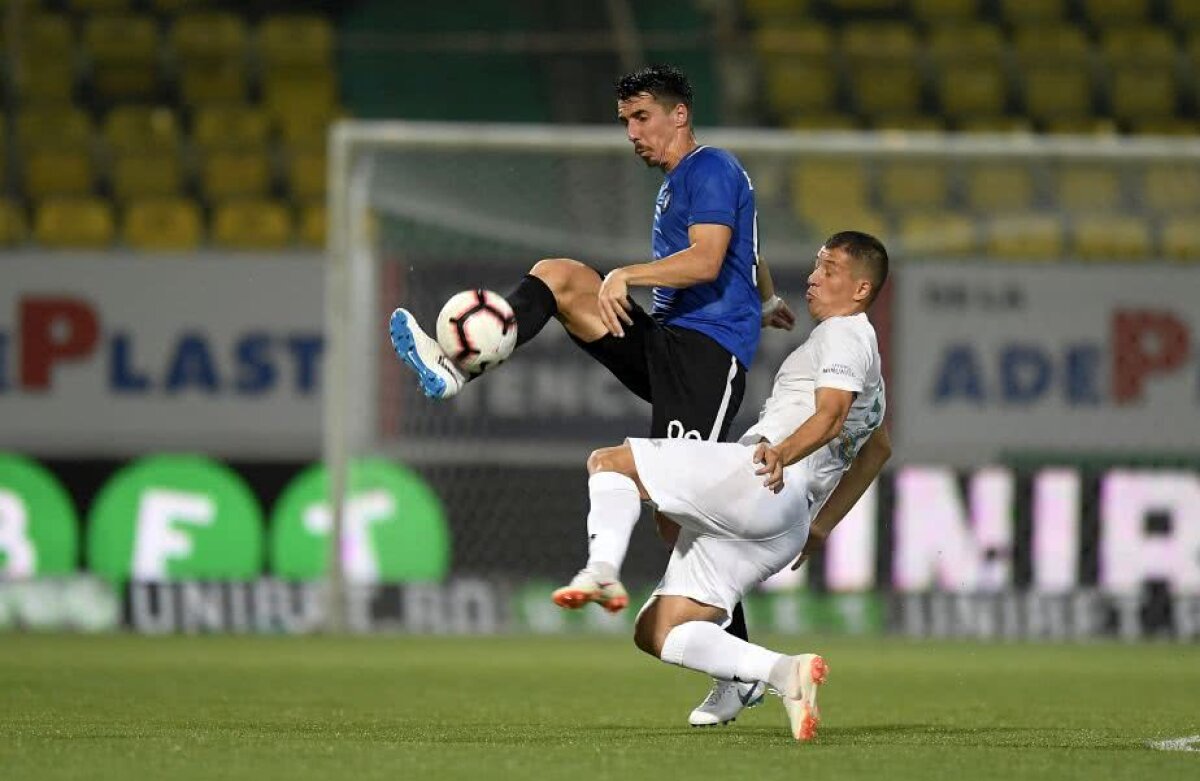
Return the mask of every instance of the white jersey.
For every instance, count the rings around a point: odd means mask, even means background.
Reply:
[[[886,406],[879,351],[875,332],[864,312],[853,315],[828,318],[817,325],[806,340],[786,358],[776,375],[770,397],[765,402],[757,423],[740,438],[739,443],[752,445],[763,439],[777,445],[814,414],[816,387],[830,387],[854,392],[855,396],[839,436],[806,458],[810,510],[814,516],[833,490],[842,474],[850,465],[862,445],[883,420]]]

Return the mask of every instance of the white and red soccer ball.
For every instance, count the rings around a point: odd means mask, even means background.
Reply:
[[[452,296],[443,307],[438,317],[436,326],[437,340],[443,351],[462,369],[476,375],[506,360],[514,349],[517,337],[517,326],[513,310],[503,297],[491,291],[478,289],[463,291]]]

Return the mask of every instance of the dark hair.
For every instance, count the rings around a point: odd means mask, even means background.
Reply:
[[[642,93],[648,93],[658,102],[669,108],[681,103],[691,109],[694,96],[692,87],[686,75],[673,65],[652,65],[626,75],[616,81],[615,89],[618,100],[628,100]]]
[[[872,235],[856,231],[842,231],[832,235],[824,243],[824,247],[829,250],[841,249],[856,261],[865,266],[872,286],[871,296],[867,303],[869,305],[875,301],[887,278],[889,262],[887,251],[882,243]]]

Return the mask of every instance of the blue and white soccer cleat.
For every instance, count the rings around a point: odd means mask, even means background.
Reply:
[[[389,326],[390,337],[395,353],[416,373],[425,396],[436,399],[447,399],[457,394],[466,382],[465,375],[442,350],[437,341],[423,332],[410,312],[399,307],[391,315]]]
[[[733,722],[743,709],[756,706],[762,702],[767,689],[766,684],[761,682],[749,683],[714,679],[712,689],[704,701],[692,711],[689,717],[689,724],[694,727],[713,726]]]

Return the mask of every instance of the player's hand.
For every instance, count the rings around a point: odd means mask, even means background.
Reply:
[[[828,534],[827,532],[814,526],[810,528],[808,539],[800,555],[790,568],[793,571],[799,569],[802,565],[806,563],[810,556],[824,547]]]
[[[762,328],[774,328],[791,331],[796,323],[796,317],[786,302],[778,296],[774,296],[763,304],[762,323]]]
[[[764,481],[763,485],[774,493],[778,494],[784,486],[783,475],[784,462],[778,453],[765,442],[760,442],[756,448],[753,461],[760,466],[754,474],[764,476]]]
[[[624,269],[616,269],[608,274],[603,280],[598,293],[599,313],[601,320],[610,334],[619,337],[624,337],[624,330],[623,325],[632,325],[633,321],[630,311],[632,306],[628,296],[628,289]]]

